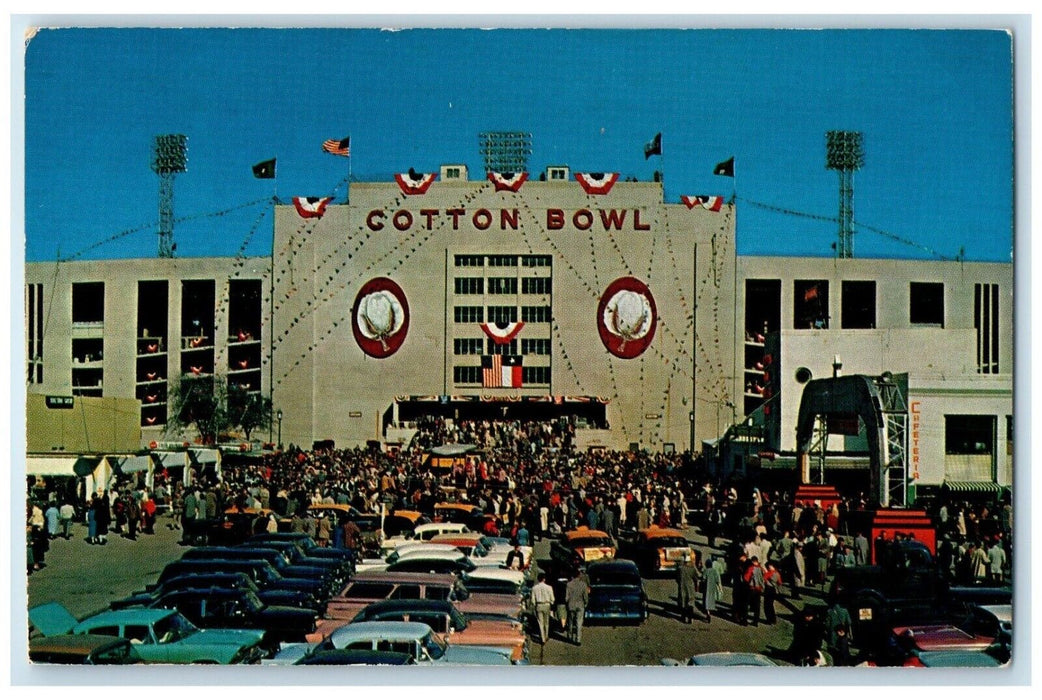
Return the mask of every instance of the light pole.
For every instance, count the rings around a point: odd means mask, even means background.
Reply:
[[[283,416],[283,412],[281,408],[277,410],[276,416],[278,423],[278,438],[277,445],[279,450],[283,449],[282,448],[281,435],[281,427]]]

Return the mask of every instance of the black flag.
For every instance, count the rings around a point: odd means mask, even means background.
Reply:
[[[275,179],[276,163],[276,159],[272,159],[255,164],[252,168],[254,177],[260,179]]]
[[[733,156],[727,160],[717,164],[714,169],[714,175],[734,177],[734,158]]]
[[[647,160],[651,155],[662,155],[662,133],[657,133],[652,141],[647,143],[644,148],[645,159]]]

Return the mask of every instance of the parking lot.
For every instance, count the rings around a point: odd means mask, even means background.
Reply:
[[[725,589],[724,605],[711,624],[700,618],[689,624],[681,624],[676,606],[677,587],[672,575],[645,580],[651,617],[639,626],[585,626],[582,647],[571,645],[560,632],[544,645],[533,642],[530,649],[531,663],[535,665],[578,666],[657,665],[665,657],[683,659],[694,654],[713,651],[752,651],[772,654],[787,647],[792,637],[792,618],[796,609],[789,600],[781,599],[778,606],[779,618],[776,625],[740,626],[727,619],[727,606],[731,594]],[[60,601],[79,619],[106,608],[110,602],[153,583],[165,564],[180,557],[185,548],[178,544],[180,532],[168,528],[170,518],[160,517],[154,535],[139,535],[135,542],[111,534],[107,545],[91,545],[85,542],[86,527],[75,526],[73,539],[53,541],[43,569],[32,574],[28,581],[29,607],[52,601]],[[720,553],[707,548],[705,540],[690,527],[685,533],[705,555]],[[546,540],[535,543],[536,560],[546,563],[550,545]],[[820,603],[820,599],[812,592],[798,603]]]

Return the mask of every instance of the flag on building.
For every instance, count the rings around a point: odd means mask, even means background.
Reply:
[[[293,197],[293,203],[299,215],[303,218],[321,218],[333,197]]]
[[[662,133],[657,133],[653,139],[653,140],[647,143],[644,148],[645,159],[647,160],[651,155],[662,155],[662,145],[661,141],[662,137]]]
[[[575,177],[582,187],[586,194],[594,194],[599,195],[608,194],[611,189],[619,177],[619,173],[580,173],[575,173]]]
[[[255,164],[252,168],[254,177],[260,179],[274,179],[276,170],[276,159],[271,159]]]
[[[516,355],[497,355],[482,356],[482,388],[522,388],[522,356]]]
[[[496,345],[503,345],[508,343],[515,338],[525,325],[524,321],[517,321],[508,323],[498,323],[488,322],[479,324],[481,329]]]
[[[733,156],[727,160],[717,164],[714,169],[714,175],[734,177],[734,158]]]
[[[333,155],[349,157],[350,155],[350,138],[349,136],[339,140],[333,139],[323,141],[322,148],[325,152]]]
[[[690,195],[682,195],[681,200],[687,208],[691,209],[696,206],[700,206],[708,211],[719,212],[723,206],[724,200],[722,196]]]

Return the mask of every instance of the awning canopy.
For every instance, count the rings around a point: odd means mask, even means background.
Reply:
[[[1000,493],[1003,487],[996,483],[991,481],[952,481],[946,480],[942,483],[942,487],[952,492],[963,493]]]
[[[188,452],[192,465],[207,465],[216,464],[219,460],[219,452],[215,449],[201,449],[189,448]]]
[[[100,457],[65,455],[28,455],[26,459],[26,476],[76,476],[83,477],[92,473],[98,466],[100,462]]]
[[[182,468],[186,466],[186,453],[182,451],[175,451],[171,452],[152,452],[153,458],[157,460],[160,465],[165,468]]]
[[[124,475],[146,471],[150,469],[152,465],[149,455],[131,456],[110,456],[106,457],[116,473]]]

